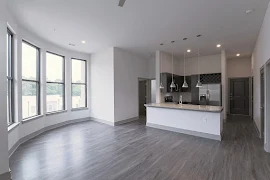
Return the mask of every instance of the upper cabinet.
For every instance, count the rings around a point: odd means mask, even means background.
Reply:
[[[221,82],[221,73],[214,73],[212,74],[202,74],[200,75],[200,79],[201,83],[206,84],[220,84]]]
[[[161,80],[163,84],[164,88],[164,89],[160,90],[165,93],[170,92],[181,92],[182,82],[181,76],[175,75],[173,77],[174,82],[176,86],[175,88],[170,88],[170,87],[172,80],[172,74],[170,73],[161,73]]]

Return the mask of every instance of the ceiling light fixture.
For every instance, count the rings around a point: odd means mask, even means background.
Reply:
[[[217,44],[217,46],[215,47],[220,48],[221,46],[221,44]]]
[[[187,40],[187,38],[183,38],[183,40]]]
[[[186,51],[189,53],[192,51],[189,49]]]
[[[86,41],[82,40],[81,42],[84,44],[86,44]]]
[[[246,11],[246,14],[251,14],[256,10],[252,9],[250,9]]]
[[[161,51],[159,52],[160,58],[160,88],[159,86],[160,89],[164,89],[164,86],[162,82],[162,52]],[[163,45],[162,43],[161,46]]]
[[[237,57],[241,56],[239,55],[241,54],[236,54]]]
[[[184,82],[182,86],[184,88],[188,88],[188,85],[186,81],[186,71],[185,66],[186,56],[186,52],[184,52]]]
[[[173,88],[176,88],[176,86],[174,82],[174,73],[173,75],[174,71],[174,55],[172,51],[172,81],[170,87],[172,92]],[[172,45],[174,42],[175,41],[171,41]]]
[[[198,83],[197,81],[196,87],[200,88],[201,86],[202,88],[202,84],[200,80],[200,64],[199,60],[200,54],[200,50],[198,47],[198,58],[197,56],[198,60]],[[198,40],[199,38],[200,37],[202,36],[197,36]],[[198,44],[199,44],[199,43],[198,42]]]

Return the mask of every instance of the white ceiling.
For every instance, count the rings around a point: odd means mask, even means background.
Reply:
[[[120,47],[145,56],[148,56],[156,50],[173,51],[180,56],[186,48],[191,48],[195,50],[199,45],[203,55],[218,54],[220,50],[215,47],[217,43],[221,43],[231,57],[240,52],[242,56],[250,56],[252,52],[266,11],[268,6],[269,0],[127,0],[123,8],[118,7],[118,0],[12,0],[8,0],[9,9],[18,21],[20,25],[41,37],[60,46],[82,52],[90,53],[98,51],[108,47]],[[254,13],[247,15],[245,12],[250,9],[255,9]],[[196,35],[199,34],[203,35],[197,43]],[[87,41],[87,44],[82,44],[81,40]],[[172,40],[176,41],[173,45],[169,44]],[[77,45],[73,47],[68,45],[70,43]],[[164,46],[160,47],[159,43],[164,43]],[[187,36],[187,41],[181,40]]]

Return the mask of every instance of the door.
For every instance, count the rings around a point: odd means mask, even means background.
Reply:
[[[249,115],[249,78],[238,78],[236,79],[230,79],[230,114]]]
[[[261,90],[260,95],[260,107],[261,123],[261,138],[265,137],[264,136],[264,118],[265,112],[264,114],[265,110],[264,112],[265,96],[265,87],[264,78],[265,80],[264,75],[264,68],[262,68],[260,74],[261,74],[260,77],[260,90],[261,88],[260,92]]]
[[[146,107],[144,106],[147,102],[147,81],[143,80],[141,81],[139,81],[139,115],[142,116],[146,116]]]

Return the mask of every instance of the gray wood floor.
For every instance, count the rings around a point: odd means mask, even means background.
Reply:
[[[95,122],[88,122],[66,126],[62,128],[56,129],[43,134],[31,140],[24,144],[14,153],[10,159],[10,164],[12,172],[12,176],[14,180],[149,180],[153,179],[158,180],[270,180],[270,155],[263,151],[263,141],[258,138],[251,120],[239,117],[231,118],[225,126],[224,136],[224,140],[221,142],[145,127],[143,122],[128,124],[116,127],[113,127]]]

